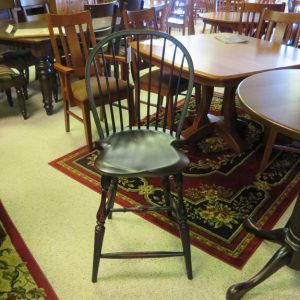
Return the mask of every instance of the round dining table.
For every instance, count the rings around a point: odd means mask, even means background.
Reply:
[[[260,166],[260,172],[265,169],[269,161],[273,148],[296,152],[300,153],[300,149],[292,146],[274,144],[279,133],[292,138],[298,141],[300,140],[300,70],[291,69],[279,70],[260,73],[249,77],[240,83],[237,90],[237,95],[243,107],[251,116],[265,124],[268,130],[268,135],[266,140],[266,144],[262,160]]]
[[[265,72],[250,76],[242,81],[239,85],[237,91],[238,97],[246,111],[252,116],[264,122],[270,129],[266,149],[271,149],[278,132],[290,136],[299,140],[300,136],[300,88],[299,84],[300,78],[300,69],[285,69]],[[271,230],[265,230],[258,228],[252,221],[250,216],[244,222],[245,229],[258,237],[281,245],[264,267],[254,276],[246,281],[232,285],[227,291],[226,300],[234,300],[241,299],[246,293],[265,280],[281,268],[287,266],[297,271],[300,271],[300,195],[299,193],[290,218],[285,227]],[[300,191],[295,190],[295,194]],[[295,149],[297,153],[299,148]]]

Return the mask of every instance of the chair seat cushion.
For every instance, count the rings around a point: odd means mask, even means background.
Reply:
[[[159,89],[159,84],[162,79],[162,86],[161,88],[168,91],[169,89],[170,74],[168,72],[164,73],[161,77],[159,68],[158,69],[151,72],[151,88],[152,92],[157,93]],[[178,78],[177,76],[173,75],[171,79],[170,89],[171,89],[171,94],[175,94],[177,86]],[[142,86],[144,85],[146,89],[148,89],[148,85],[150,73],[149,72],[140,77],[140,81]],[[184,79],[180,80],[179,92],[183,91],[187,89],[188,81]]]
[[[9,67],[5,65],[1,64],[0,65],[0,81],[9,81],[19,76],[19,74]]]
[[[101,89],[103,96],[108,96],[108,90],[112,93],[117,93],[118,89],[117,88],[117,81],[119,86],[119,90],[121,93],[127,91],[127,82],[122,80],[118,80],[118,81],[114,78],[113,77],[109,77],[109,89],[107,88],[106,79],[105,77],[100,76],[100,83]],[[86,90],[86,84],[85,79],[83,79],[72,82],[71,87],[73,94],[74,98],[79,101],[81,102],[88,101],[87,91]],[[94,97],[97,98],[98,95],[99,97],[98,84],[96,78],[97,77],[91,77],[91,85]]]
[[[134,130],[122,131],[110,136],[100,144],[101,152],[95,161],[95,168],[102,174],[110,176],[122,176],[126,177],[139,176],[164,176],[178,173],[189,164],[189,160],[185,154],[175,148],[171,144],[175,139],[167,133],[160,131],[141,129],[132,129]]]

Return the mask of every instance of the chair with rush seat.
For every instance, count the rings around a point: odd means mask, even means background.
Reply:
[[[113,34],[101,41],[91,53],[87,62],[85,76],[90,104],[99,136],[99,142],[97,146],[99,154],[95,161],[95,167],[101,175],[101,198],[100,205],[97,215],[97,224],[95,228],[94,254],[92,278],[93,283],[97,281],[100,261],[104,258],[113,259],[130,258],[146,258],[180,256],[184,256],[188,279],[192,279],[192,270],[189,234],[185,207],[183,202],[182,179],[182,171],[189,163],[189,158],[177,148],[181,143],[181,133],[193,87],[194,68],[190,55],[182,44],[172,36],[162,32],[151,30],[127,30]],[[177,220],[183,251],[154,251],[103,253],[102,248],[104,236],[106,219],[112,217],[112,213],[119,212],[126,212],[147,213],[153,211],[169,214]],[[97,90],[92,84],[93,75],[90,70],[97,69],[96,64],[100,55],[104,66],[111,66],[103,71],[95,74],[96,78],[109,77],[113,74],[118,74],[119,70],[114,60],[126,60],[125,71],[127,75],[127,85],[130,85],[131,79],[134,76],[136,81],[135,88],[139,89],[141,72],[140,68],[134,74],[131,67],[134,63],[139,66],[140,58],[147,56],[150,72],[154,65],[160,66],[160,77],[164,76],[164,67],[169,69],[169,86],[174,85],[178,88],[173,102],[162,108],[160,104],[160,90],[155,95],[151,91],[151,74],[148,78],[148,90],[143,92],[148,100],[148,106],[141,108],[140,90],[135,95],[135,103],[137,113],[134,126],[127,122],[130,117],[125,110],[121,110],[121,101],[116,101],[120,108],[109,106],[102,106],[104,120],[101,123],[94,99],[95,92],[101,94],[102,87],[99,83]],[[138,177],[156,177],[161,179],[165,201],[159,206],[120,208],[113,208],[119,180],[131,181]],[[109,65],[106,61],[105,48],[116,49],[114,44],[120,41],[125,50],[118,56],[113,53],[108,57]],[[186,96],[179,103],[179,87],[183,78],[183,72],[188,81]],[[155,108],[150,107],[150,97],[155,97],[157,104]],[[167,118],[170,112],[172,123],[170,131],[167,127]],[[177,193],[171,192],[171,181],[174,183]],[[176,82],[170,82],[176,72]],[[118,80],[116,75],[116,86]]]

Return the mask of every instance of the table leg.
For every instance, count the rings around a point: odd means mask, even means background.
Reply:
[[[191,140],[198,139],[204,136],[213,132],[213,128],[214,124],[210,120],[208,114],[210,106],[213,96],[214,87],[202,85],[203,86],[196,86],[196,108],[195,117],[191,126],[185,130],[182,133],[185,138]]]
[[[282,244],[282,246],[260,272],[249,280],[232,286],[227,290],[226,299],[229,300],[236,300],[240,299],[250,290],[269,277],[282,267],[286,265],[295,270],[300,271],[300,220],[299,216],[300,210],[300,196],[299,194],[296,203],[288,223],[288,228],[276,229],[268,232],[264,230],[259,229],[248,220],[246,224],[250,225],[251,232],[255,233],[257,236]]]
[[[259,169],[260,173],[261,172],[264,170],[267,165],[273,149],[273,146],[277,136],[277,130],[273,127],[271,127],[268,133],[268,136],[265,142],[265,149],[263,155],[263,156]]]
[[[52,65],[48,56],[46,57],[40,57],[37,65],[37,69],[39,76],[40,85],[43,98],[44,107],[46,111],[47,115],[51,115],[53,111],[52,98],[52,90],[53,82],[52,84],[53,79],[52,70]]]
[[[219,134],[234,151],[238,153],[242,152],[245,148],[244,143],[237,131],[238,125],[236,109],[235,104],[235,98],[236,86],[226,86],[224,91],[223,104],[223,114],[224,118],[216,123],[216,129]]]

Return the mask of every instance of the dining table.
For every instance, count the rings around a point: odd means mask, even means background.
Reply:
[[[202,31],[203,34],[206,28],[205,24],[209,24],[211,27],[211,32],[216,32],[218,28],[220,28],[232,31],[238,31],[239,29],[240,17],[240,12],[224,12],[220,11],[218,12],[207,12],[200,14],[200,18],[201,18],[204,24]],[[259,15],[257,14],[254,18],[253,22],[258,25],[259,19]],[[243,14],[242,23],[246,23],[247,22],[247,18],[246,14]]]
[[[196,112],[191,124],[182,134],[187,139],[194,140],[216,131],[235,152],[239,153],[248,148],[240,133],[243,129],[245,124],[238,119],[236,110],[235,97],[237,86],[244,78],[254,74],[266,71],[290,68],[300,68],[300,49],[280,44],[243,36],[238,39],[242,39],[242,42],[227,43],[229,33],[219,33],[217,34],[205,34],[186,36],[177,36],[178,40],[186,47],[192,58],[194,65],[194,81],[196,88]],[[222,115],[218,116],[211,115],[209,111],[213,96],[215,87],[220,87],[224,88]],[[162,53],[162,46],[157,46],[153,51],[153,55],[158,67]],[[145,43],[140,46],[141,52],[145,57],[149,56],[149,43]],[[239,36],[231,34],[234,40]],[[222,36],[226,38],[224,43],[222,40]],[[171,63],[173,57],[168,57]],[[176,57],[179,66],[180,59]],[[168,50],[164,54],[168,56]]]
[[[51,41],[49,36],[48,27],[46,19],[41,19],[43,20],[28,22],[23,22],[13,25],[13,30],[8,33],[8,24],[4,23],[0,23],[0,45],[5,45],[10,48],[21,49],[29,49],[37,61],[36,66],[42,97],[43,104],[47,115],[51,115],[53,112],[53,89],[57,89],[56,85],[57,83],[55,74],[53,70]],[[94,28],[100,28],[108,26],[111,24],[111,17],[101,18],[93,20],[93,24]]]
[[[268,134],[265,141],[265,147],[259,170],[263,172],[270,161],[271,154],[273,149],[284,150],[286,151],[300,153],[300,148],[292,145],[290,140],[288,144],[281,144],[275,141],[280,134],[291,138],[298,142],[300,141],[300,70],[291,70],[279,70],[260,73],[249,77],[242,81],[238,87],[237,94],[241,104],[248,114],[265,125],[268,130]]]

